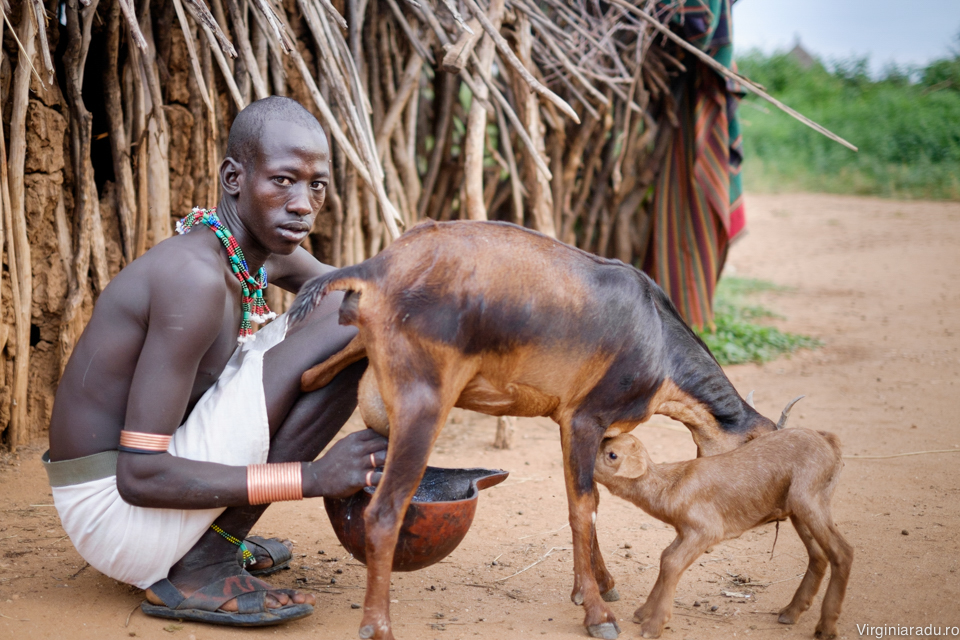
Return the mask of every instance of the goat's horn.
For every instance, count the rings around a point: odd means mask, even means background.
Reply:
[[[754,400],[754,390],[751,390],[748,394],[745,400],[746,403],[753,409],[755,409]]]
[[[777,430],[785,428],[788,417],[791,409],[797,402],[805,397],[805,395],[802,395],[795,398],[789,402],[783,410],[779,421],[776,426]]]

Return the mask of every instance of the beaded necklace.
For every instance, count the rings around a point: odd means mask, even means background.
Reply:
[[[229,265],[240,282],[242,291],[241,302],[242,317],[238,339],[239,344],[253,339],[252,322],[263,323],[276,317],[275,313],[270,311],[263,297],[263,292],[267,286],[267,275],[264,267],[260,267],[255,279],[250,273],[241,248],[230,231],[220,220],[216,214],[216,208],[206,209],[195,207],[190,214],[177,223],[176,229],[179,234],[187,234],[198,222],[210,228],[221,242],[227,251]]]

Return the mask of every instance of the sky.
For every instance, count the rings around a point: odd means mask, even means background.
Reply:
[[[932,60],[950,55],[950,51],[960,49],[960,43],[955,39],[960,32],[960,0],[749,0],[740,0],[733,5],[734,41],[736,51],[741,52],[757,47],[768,53],[778,49],[791,49],[798,37],[806,50],[827,60],[855,56],[869,56],[872,71],[876,73],[891,62],[921,66]]]

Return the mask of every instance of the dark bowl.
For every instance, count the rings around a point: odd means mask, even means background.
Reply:
[[[452,469],[428,467],[403,520],[393,561],[393,571],[413,571],[432,565],[449,555],[464,538],[472,523],[480,490],[499,484],[509,475],[507,471],[486,469]],[[366,538],[363,514],[374,493],[374,488],[367,488],[347,498],[324,498],[324,504],[334,530],[340,542],[356,559],[365,564]]]

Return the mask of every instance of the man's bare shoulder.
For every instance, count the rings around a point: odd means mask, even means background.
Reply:
[[[214,313],[208,320],[216,324],[221,323],[224,300],[228,293],[229,273],[225,267],[225,256],[202,237],[173,236],[159,243],[122,270],[111,282],[97,306],[115,305],[145,318],[152,316],[159,309],[180,309],[197,318],[205,318],[205,314]]]

